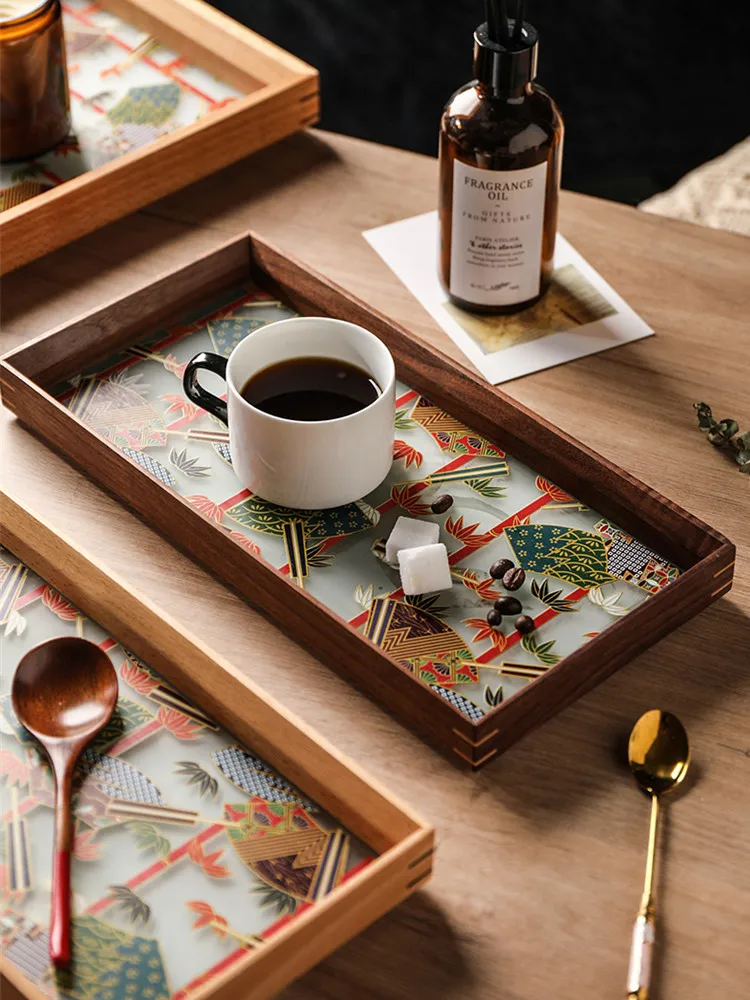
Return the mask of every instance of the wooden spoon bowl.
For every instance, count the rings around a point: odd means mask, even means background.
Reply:
[[[55,820],[55,840],[52,885],[52,908],[50,930],[50,957],[55,966],[67,966],[70,961],[70,915],[71,783],[76,761],[85,747],[111,719],[118,697],[117,677],[109,657],[94,643],[75,637],[61,637],[41,643],[26,653],[17,666],[12,685],[12,703],[17,718],[42,746],[52,766],[56,785]]]

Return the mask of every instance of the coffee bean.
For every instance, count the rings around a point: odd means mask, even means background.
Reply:
[[[534,620],[530,617],[526,615],[520,615],[515,622],[515,627],[518,632],[523,635],[529,634],[536,628]]]
[[[449,494],[442,494],[435,498],[431,504],[431,511],[436,514],[441,514],[450,509],[454,502],[454,498]]]
[[[502,577],[502,584],[505,589],[512,591],[518,590],[522,586],[525,581],[525,573],[523,569],[514,567],[506,571]]]
[[[489,570],[489,573],[492,578],[499,580],[510,570],[514,568],[514,565],[512,561],[508,559],[500,559],[493,563]]]
[[[502,622],[502,616],[496,609],[492,608],[487,614],[487,620],[490,626],[494,628],[499,628]]]
[[[517,615],[521,613],[522,609],[522,604],[516,597],[504,596],[495,601],[494,606],[502,615]]]

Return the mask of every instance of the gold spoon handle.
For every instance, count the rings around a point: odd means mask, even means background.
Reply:
[[[653,943],[654,943],[654,919],[653,914],[644,915],[639,914],[634,925],[633,930],[627,989],[627,1000],[647,1000],[649,992]]]
[[[649,992],[653,948],[655,935],[655,914],[653,898],[653,883],[659,812],[658,795],[652,794],[648,850],[643,894],[639,911],[633,929],[627,987],[627,1000],[647,1000]]]

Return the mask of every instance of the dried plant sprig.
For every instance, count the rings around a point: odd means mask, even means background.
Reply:
[[[750,430],[740,433],[737,421],[731,418],[726,418],[718,421],[713,417],[711,407],[703,402],[694,403],[694,408],[697,412],[699,428],[707,433],[707,440],[717,448],[728,448],[733,454],[734,459],[739,467],[739,471],[750,474]]]

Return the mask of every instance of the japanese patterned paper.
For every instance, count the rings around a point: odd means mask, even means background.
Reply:
[[[226,427],[186,399],[181,380],[187,361],[199,351],[214,351],[227,357],[238,342],[263,324],[295,314],[257,288],[243,285],[166,329],[158,330],[131,349],[58,388],[57,396],[73,413],[164,484],[190,500],[196,511],[346,619],[474,721],[662,588],[679,573],[678,568],[556,486],[405,386],[398,386],[393,467],[387,481],[365,499],[326,511],[295,511],[270,504],[242,488],[233,473]],[[404,598],[397,571],[384,562],[384,541],[399,515],[436,520],[449,552],[454,584],[450,591]],[[507,618],[500,630],[490,628],[485,618],[492,601],[504,593],[487,572],[497,558],[509,558],[526,571],[526,584],[515,594],[537,627],[522,637]],[[430,502],[445,491],[455,497],[452,508],[441,516],[431,513]],[[223,394],[225,384],[209,373],[203,377],[208,389]]]

